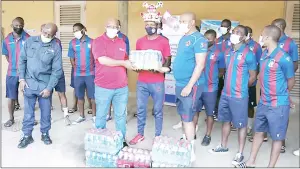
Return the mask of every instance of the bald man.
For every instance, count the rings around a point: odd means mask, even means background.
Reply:
[[[211,153],[221,154],[229,151],[227,146],[228,140],[230,134],[231,122],[234,128],[237,128],[238,132],[238,139],[239,147],[238,152],[232,162],[232,164],[236,164],[242,162],[244,158],[243,154],[246,138],[247,133],[248,111],[248,96],[249,98],[248,88],[253,84],[256,79],[257,70],[257,66],[256,59],[254,54],[245,43],[246,38],[248,34],[247,28],[243,25],[239,25],[233,29],[230,39],[232,46],[225,51],[224,55],[226,67],[226,71],[224,83],[224,88],[223,88],[218,108],[218,120],[223,123],[222,126],[222,137],[221,144],[215,148],[210,150]]]
[[[294,71],[295,73],[298,69],[298,63],[299,57],[298,46],[293,39],[289,37],[285,34],[286,22],[284,19],[280,18],[279,18],[272,21],[272,25],[276,26],[280,29],[281,33],[280,38],[278,42],[279,47],[283,49],[286,53],[287,52],[292,59],[294,67]],[[285,153],[286,148],[285,141],[284,139],[281,151],[281,153]],[[291,101],[291,106],[295,106],[294,105]]]
[[[28,34],[23,30],[24,26],[24,22],[23,18],[19,17],[16,17],[12,22],[11,26],[13,30],[13,32],[9,33],[7,37],[3,40],[2,45],[2,56],[5,56],[8,62],[8,68],[6,78],[6,98],[8,98],[8,109],[10,118],[9,119],[4,125],[6,127],[10,127],[15,123],[14,118],[14,111],[20,109],[20,106],[18,101],[18,97],[19,77],[17,72],[18,66],[18,60],[21,52],[20,52],[25,42],[30,36],[29,34]]]
[[[42,141],[47,145],[52,144],[52,140],[51,140],[49,135],[49,131],[51,127],[51,93],[61,77],[63,73],[62,66],[62,51],[60,45],[53,39],[57,31],[57,27],[54,23],[49,23],[44,26],[41,36],[36,36],[30,37],[25,43],[22,49],[18,63],[19,67],[18,71],[20,79],[20,87],[24,94],[24,115],[22,131],[23,132],[23,136],[17,148],[26,148],[29,144],[33,143],[32,132],[34,124],[34,110],[37,99],[38,101],[41,114],[41,118],[40,122],[41,126],[40,130],[42,134]]]
[[[92,53],[94,57],[96,69],[95,74],[95,91],[96,113],[96,120],[95,124],[96,128],[106,128],[106,117],[109,111],[110,106],[112,102],[114,111],[114,115],[116,130],[119,131],[123,134],[124,142],[123,147],[128,146],[125,139],[126,135],[126,109],[128,101],[128,83],[126,69],[132,69],[132,66],[128,59],[128,56],[126,50],[126,45],[123,39],[118,37],[118,28],[119,28],[117,19],[109,19],[105,24],[106,32],[102,35],[94,40],[92,49]]]
[[[183,125],[183,139],[186,139],[192,142],[193,147],[191,160],[192,162],[196,159],[194,151],[194,148],[196,124],[192,121],[195,119],[198,120],[196,109],[199,103],[200,98],[203,90],[204,84],[204,75],[202,75],[203,70],[205,66],[205,62],[208,48],[208,42],[206,38],[196,29],[196,18],[194,13],[185,13],[180,16],[180,31],[185,34],[180,40],[177,51],[177,55],[174,61],[173,66],[173,71],[176,82],[175,92],[177,100],[176,99],[177,110],[181,118]]]
[[[275,167],[277,161],[280,154],[282,142],[285,138],[288,124],[290,106],[289,93],[292,89],[295,83],[295,76],[292,58],[277,45],[281,35],[280,29],[273,25],[270,25],[265,27],[262,33],[261,42],[266,48],[260,60],[260,68],[259,81],[261,88],[261,95],[255,118],[255,128],[254,126],[255,133],[250,156],[248,161],[235,166],[244,168],[247,167],[255,167],[256,158],[264,138],[264,132],[268,132],[273,140],[270,159],[268,167],[272,168]]]

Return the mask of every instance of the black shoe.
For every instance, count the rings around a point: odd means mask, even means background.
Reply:
[[[211,141],[211,137],[206,135],[205,135],[202,141],[201,145],[204,146],[208,146],[209,145]]]
[[[19,144],[18,143],[18,148],[22,149],[25,148],[30,144],[34,142],[33,138],[31,137],[33,136],[26,136],[22,137]]]
[[[20,110],[20,104],[15,104],[14,108],[16,112],[17,111]]]
[[[286,146],[282,146],[281,149],[281,153],[285,153],[286,149]]]
[[[45,143],[43,144],[48,145],[52,144],[52,140],[50,138],[48,134],[42,134],[42,138],[40,139]]]
[[[134,117],[137,117],[137,113],[134,113]]]
[[[124,141],[123,144],[123,148],[126,147],[128,147],[128,145],[126,141]]]

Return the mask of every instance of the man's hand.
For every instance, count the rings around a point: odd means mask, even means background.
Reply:
[[[168,67],[161,67],[158,71],[161,73],[165,73],[170,72],[170,68]]]
[[[181,92],[181,96],[184,97],[186,97],[191,93],[192,87],[186,86]]]
[[[46,98],[50,96],[51,93],[52,92],[46,89],[45,89],[39,94],[44,98]]]
[[[24,80],[20,80],[20,89],[23,93],[25,91],[25,87],[28,88],[29,88],[25,80],[23,79]]]
[[[132,63],[128,60],[125,61],[123,66],[128,69],[133,70],[135,70],[135,68]]]

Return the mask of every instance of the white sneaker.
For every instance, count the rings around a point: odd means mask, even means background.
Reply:
[[[80,117],[71,124],[78,124],[86,120],[84,117],[78,116]]]
[[[297,151],[296,149],[293,153],[294,155],[299,157],[299,148]]]
[[[173,126],[173,129],[176,130],[182,128],[182,122],[180,121],[179,123]]]

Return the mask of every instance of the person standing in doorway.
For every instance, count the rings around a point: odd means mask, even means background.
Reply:
[[[18,67],[18,62],[21,51],[25,42],[30,36],[29,34],[28,34],[23,30],[24,26],[24,22],[23,18],[19,17],[16,17],[12,22],[11,26],[13,30],[13,32],[9,33],[7,37],[3,40],[2,47],[2,55],[6,57],[6,59],[8,62],[8,68],[6,78],[6,98],[8,98],[8,109],[10,118],[9,119],[5,124],[4,122],[4,127],[10,127],[15,123],[14,116],[14,111],[20,109],[20,106],[18,100],[19,77],[19,75],[17,71]]]

